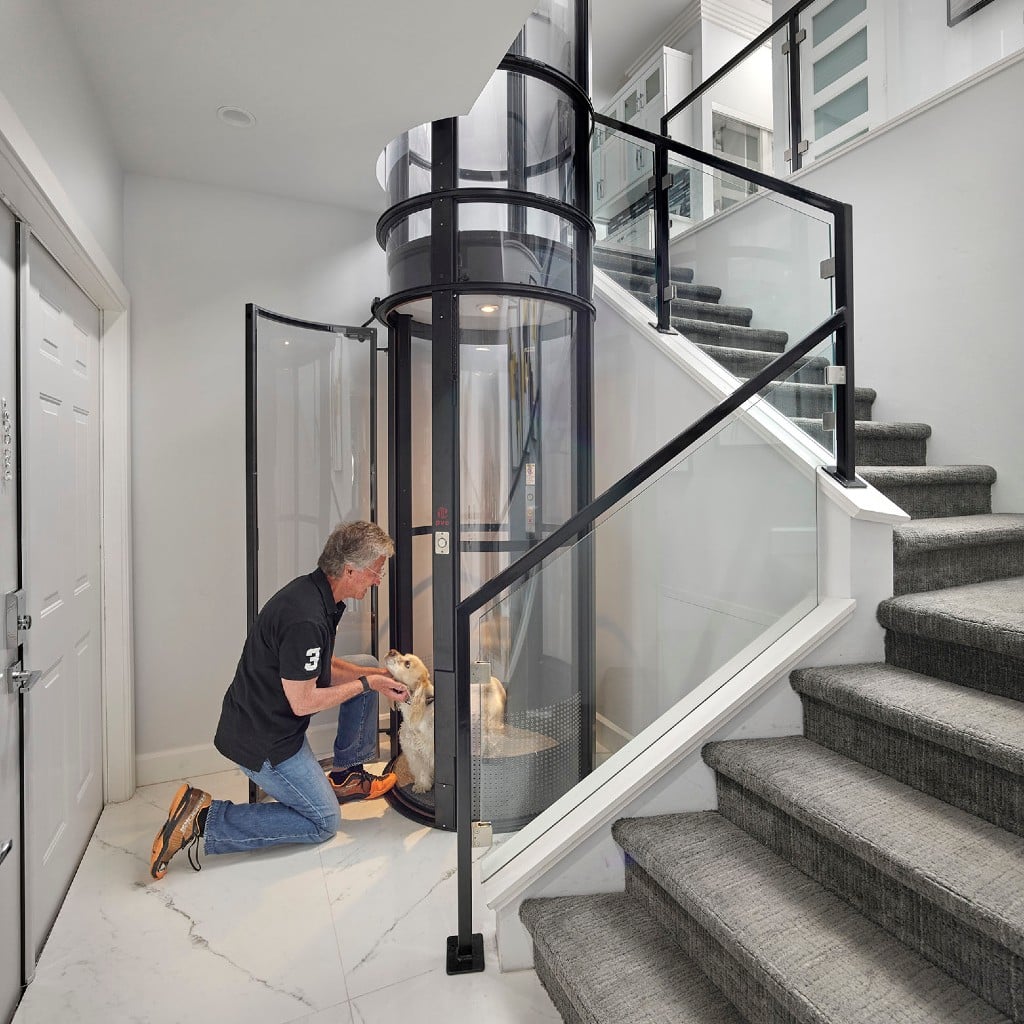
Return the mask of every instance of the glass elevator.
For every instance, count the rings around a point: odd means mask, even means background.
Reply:
[[[390,293],[374,304],[374,314],[388,327],[389,529],[397,544],[390,588],[392,644],[425,659],[435,681],[435,787],[430,794],[396,790],[397,809],[443,828],[454,828],[454,638],[456,605],[566,520],[592,498],[592,354],[589,48],[588,0],[545,0],[528,21],[468,115],[415,127],[390,143],[382,156],[382,176],[390,205],[378,223],[377,236],[386,253]],[[493,822],[496,830],[519,827],[590,771],[594,754],[591,674],[593,638],[592,564],[582,555],[505,595],[481,624],[474,656],[507,690],[507,742],[473,755],[478,803],[473,817]]]

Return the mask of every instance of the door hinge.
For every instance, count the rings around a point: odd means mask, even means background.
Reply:
[[[846,367],[842,365],[830,365],[825,368],[825,381],[826,385],[846,385]]]
[[[824,412],[822,416],[822,428],[826,431],[834,431],[836,428],[836,415],[834,411]]]
[[[836,274],[836,261],[835,256],[821,261],[820,267],[820,275],[821,279],[826,280],[834,278]]]

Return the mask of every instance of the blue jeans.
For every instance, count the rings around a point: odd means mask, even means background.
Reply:
[[[266,761],[258,772],[240,766],[243,772],[277,803],[238,804],[216,800],[211,803],[204,830],[204,849],[207,854],[232,853],[291,843],[313,844],[327,842],[337,833],[340,820],[337,797],[309,745],[305,739],[302,747],[294,756],[275,766]],[[343,768],[370,760],[376,752],[378,722],[378,693],[372,690],[340,705],[334,751],[334,767]],[[379,668],[379,662],[371,656],[353,655],[343,659],[368,668]]]
[[[379,694],[372,690],[339,705],[338,722],[333,755],[333,767],[338,770],[374,759],[377,749]],[[343,660],[372,669],[379,669],[380,664],[378,660],[368,655],[344,655]]]
[[[206,854],[217,854],[248,851],[276,845],[294,843],[316,844],[330,840],[338,831],[340,816],[337,797],[308,743],[306,739],[296,754],[275,766],[266,761],[258,772],[242,767],[242,771],[278,802],[274,803],[235,804],[229,801],[214,800],[210,806],[203,835]]]

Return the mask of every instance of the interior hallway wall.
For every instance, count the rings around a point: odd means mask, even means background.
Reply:
[[[1024,511],[1024,448],[1021,443],[1020,381],[1024,376],[1024,347],[1021,343],[1021,226],[1024,222],[1024,206],[1018,171],[1024,162],[1024,132],[1019,115],[1020,96],[1024,95],[1024,54],[1008,66],[905,121],[796,176],[800,185],[853,204],[854,224],[857,384],[878,389],[873,419],[926,422],[934,428],[927,448],[929,464],[990,464],[998,471],[993,493],[994,512]]]
[[[58,179],[76,211],[80,215],[118,274],[123,278],[123,174],[108,127],[63,24],[49,0],[0,0],[0,95],[7,100]]]
[[[135,632],[138,781],[140,785],[224,767],[211,743],[224,691],[232,676],[246,631],[244,367],[244,306],[248,302],[304,319],[361,325],[368,318],[371,299],[385,290],[384,257],[374,238],[375,217],[364,212],[131,174],[125,182],[125,272],[133,301],[133,489],[135,544]]]

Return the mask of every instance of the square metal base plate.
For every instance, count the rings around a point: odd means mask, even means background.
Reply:
[[[463,953],[459,952],[458,936],[448,936],[447,941],[447,961],[446,968],[447,974],[451,975],[467,973],[482,972],[485,968],[483,948],[483,938],[481,933],[473,933],[471,937],[471,951]]]

